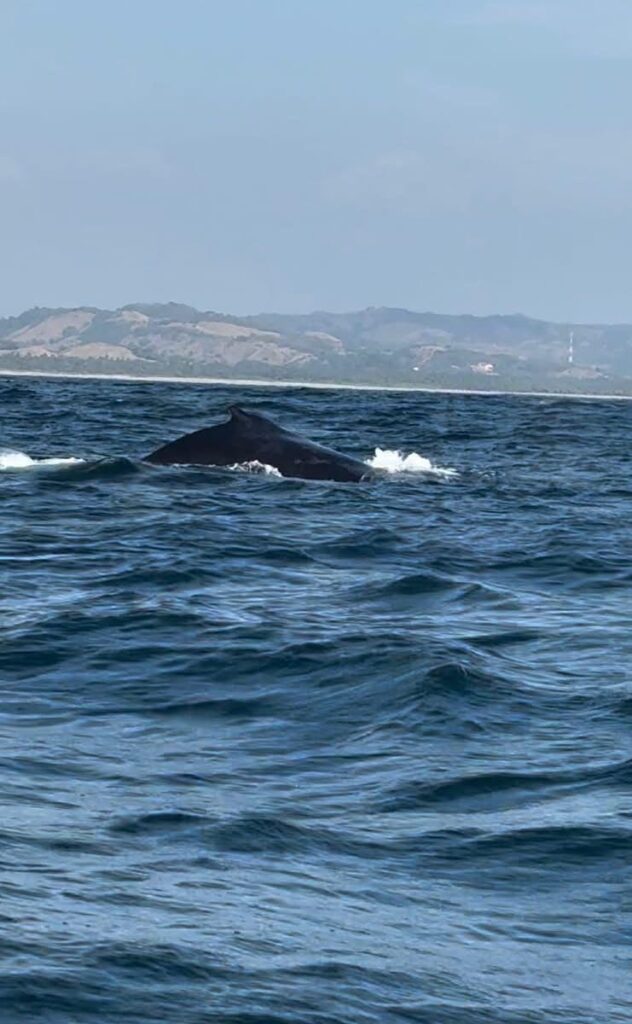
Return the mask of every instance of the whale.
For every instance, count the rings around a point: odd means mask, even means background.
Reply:
[[[343,482],[358,482],[371,478],[373,474],[369,466],[359,460],[313,442],[289,431],[259,412],[247,410],[236,404],[228,408],[229,419],[225,422],[189,433],[159,448],[147,456],[144,461],[160,465],[177,465],[230,466],[243,463],[256,462],[273,467],[284,477]]]

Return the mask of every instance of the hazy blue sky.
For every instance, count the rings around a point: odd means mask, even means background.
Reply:
[[[397,305],[448,312],[519,311],[557,319],[632,320],[632,0],[65,0],[1,0],[0,13],[0,314],[14,313],[32,305],[120,305],[132,301],[175,300],[232,312]]]

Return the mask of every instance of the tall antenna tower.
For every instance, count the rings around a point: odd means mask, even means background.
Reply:
[[[571,331],[569,337],[568,360],[569,366],[572,366],[574,361],[574,333],[575,332]]]

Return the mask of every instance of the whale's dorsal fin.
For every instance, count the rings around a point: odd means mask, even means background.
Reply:
[[[232,421],[241,422],[251,419],[252,414],[238,405],[234,404],[229,406],[227,411],[230,415]]]
[[[230,405],[227,410],[230,415],[230,422],[245,427],[255,427],[260,429],[264,427],[268,430],[272,430],[285,433],[285,431],[262,413],[247,410],[238,405]]]

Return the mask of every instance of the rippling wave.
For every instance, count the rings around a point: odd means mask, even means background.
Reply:
[[[1,1021],[239,1024],[618,1024],[632,1017],[630,894],[632,885],[630,607],[630,403],[481,396],[292,390],[22,378],[0,381],[5,413],[0,448],[2,587],[0,591]],[[372,483],[340,484],[283,479],[269,467],[153,467],[142,456],[171,438],[216,420],[236,400],[383,470]]]

